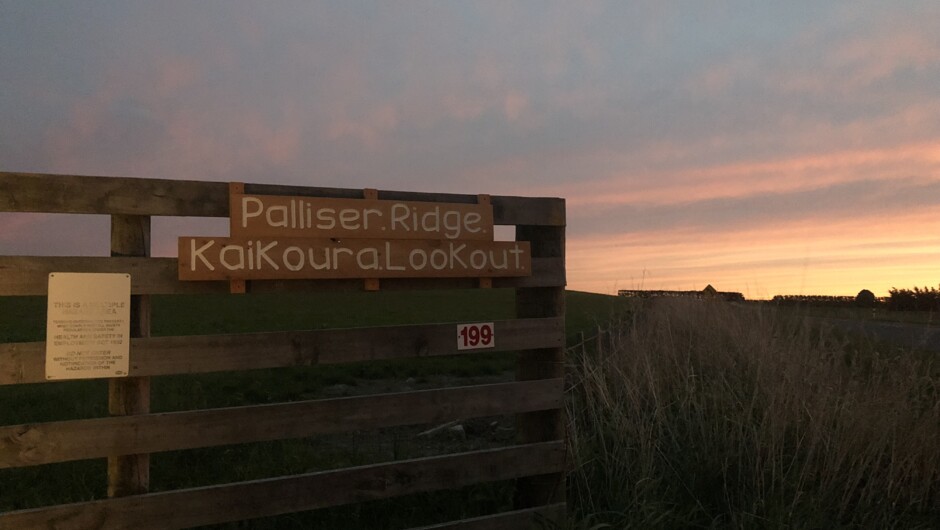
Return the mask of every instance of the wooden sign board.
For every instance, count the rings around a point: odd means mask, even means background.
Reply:
[[[131,283],[129,274],[89,273],[65,273],[57,272],[49,274],[45,368],[46,378],[50,380],[60,380],[127,376],[129,364]]]
[[[218,237],[180,237],[179,242],[179,280],[337,279],[364,278],[505,277],[531,276],[531,258],[529,242],[355,239],[230,238]]]
[[[230,198],[230,234],[234,237],[253,238],[257,237],[310,238],[350,237],[387,240],[400,239],[428,239],[493,241],[493,207],[488,204],[464,204],[397,201],[369,199],[344,199],[289,196],[249,195],[231,193]]]

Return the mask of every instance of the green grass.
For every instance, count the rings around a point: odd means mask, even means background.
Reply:
[[[236,295],[185,295],[152,297],[152,334],[156,336],[356,327],[426,323],[508,319],[513,317],[514,294],[512,290],[492,289],[488,290],[328,293],[291,293]],[[46,302],[44,297],[0,297],[0,342],[36,341],[44,339]],[[591,332],[598,325],[627,310],[629,302],[621,298],[599,294],[568,291],[566,295],[567,332],[570,337],[581,331]]]
[[[46,297],[0,297],[0,343],[45,340],[46,306]]]
[[[441,322],[470,322],[513,318],[514,296],[513,290],[487,290],[240,295],[160,296],[152,297],[152,335],[158,336],[360,327]],[[376,381],[415,379],[415,385],[459,384],[459,378],[498,377],[514,369],[515,357],[513,353],[488,353],[471,355],[222,373],[156,377],[152,381],[152,411],[157,412],[322,398],[325,390],[340,384],[355,390]],[[153,454],[151,490],[156,491],[259,478],[455,451],[452,441],[439,446],[416,438],[417,426],[370,432]],[[497,483],[314,512],[253,521],[252,528],[397,528],[476,515],[511,508],[511,483]],[[0,470],[0,511],[101,498],[105,497],[106,469],[102,459]],[[94,380],[0,387],[0,423],[4,425],[107,416],[107,382]],[[0,299],[0,342],[44,341],[45,297],[13,297]],[[572,340],[582,332],[590,334],[602,323],[627,310],[625,301],[615,297],[570,291],[567,295],[567,336]],[[512,441],[511,431],[508,439],[493,440],[491,435],[471,437],[459,450],[469,450]]]
[[[153,335],[175,335],[356,327],[512,318],[513,291],[494,289],[493,290],[326,293],[289,293],[230,296],[209,295],[195,296],[153,297]]]

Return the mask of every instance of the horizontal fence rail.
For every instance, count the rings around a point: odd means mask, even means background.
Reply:
[[[0,471],[16,474],[24,467],[90,459],[108,458],[108,499],[0,513],[0,528],[182,528],[250,519],[509,480],[513,480],[514,510],[428,526],[413,530],[510,530],[563,527],[566,514],[564,494],[565,452],[563,417],[565,318],[565,203],[564,199],[334,188],[134,178],[0,172],[0,212],[111,215],[111,257],[0,256],[0,296],[47,296],[50,272],[122,273],[131,275],[131,332],[128,376],[108,379],[108,417],[0,426]],[[229,217],[230,193],[328,198],[493,205],[493,224],[515,226],[517,239],[531,245],[531,276],[511,278],[430,278],[313,280],[256,280],[237,286],[227,281],[179,281],[178,258],[150,258],[151,216]],[[457,344],[457,322],[354,328],[150,337],[150,295],[363,291],[388,290],[510,288],[515,290],[514,319],[492,321],[495,345],[483,350],[459,350]],[[518,439],[507,447],[448,454],[241,482],[149,493],[149,455],[155,453],[302,438],[429,424],[513,414]],[[336,398],[157,413],[149,412],[151,377],[491,353],[516,352],[515,381]],[[56,392],[58,382],[45,380],[46,342],[0,343],[0,391],[17,391],[8,385],[47,383],[29,391]]]
[[[229,213],[229,188],[227,183],[194,181],[39,174],[0,172],[0,211],[62,213],[200,217],[227,217]],[[563,199],[491,196],[495,223],[501,225],[534,225],[565,226],[565,208]],[[358,199],[363,197],[362,190],[258,184],[245,184],[245,193],[259,195],[291,195],[313,197]],[[477,195],[393,191],[379,190],[377,198],[383,200],[465,203],[477,203]]]
[[[403,461],[245,482],[140,495],[12,512],[0,515],[0,528],[47,528],[52,520],[57,528],[140,529],[178,528],[221,523],[380,499],[421,492],[462,487],[480,483],[560,472],[564,469],[565,455],[564,442],[556,441]]]
[[[555,409],[562,407],[563,380],[539,380],[526,382],[493,384],[366,396],[192,411],[53,422],[0,427],[0,468],[18,467],[123,454],[151,453],[232,444],[287,439],[396,426],[441,422],[454,417],[464,419]]]
[[[131,339],[131,356],[129,376],[152,376],[332,364],[473,353],[473,350],[457,351],[454,323],[423,325],[212,335],[157,337]],[[493,322],[497,339],[494,347],[487,350],[497,352],[560,347],[564,345],[564,320],[560,318],[522,319]],[[0,385],[45,382],[45,342],[0,344]]]
[[[527,509],[468,519],[460,521],[416,528],[412,530],[516,530],[553,528],[548,523],[564,519],[566,508],[565,503],[557,503],[536,508]]]

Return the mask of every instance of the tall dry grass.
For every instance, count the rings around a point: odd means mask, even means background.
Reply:
[[[674,300],[648,304],[627,320],[614,323],[596,342],[570,352],[569,436],[574,468],[568,478],[574,528],[935,528],[940,518],[940,383],[935,354],[895,351],[889,347],[824,329],[757,307],[738,307],[720,303]]]

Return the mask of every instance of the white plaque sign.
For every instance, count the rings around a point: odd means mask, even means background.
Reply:
[[[46,379],[51,380],[121,377],[128,376],[129,360],[130,310],[130,275],[105,273],[57,273],[49,273],[45,369]]]

